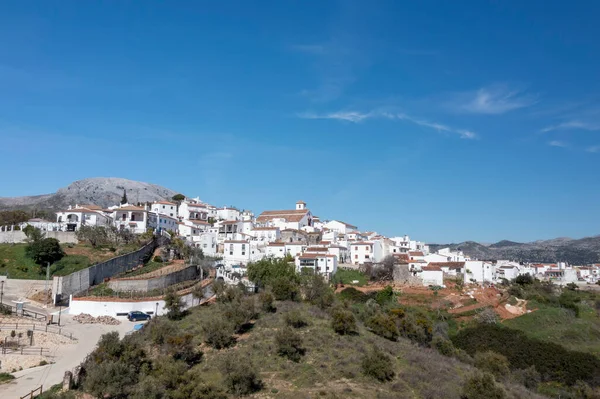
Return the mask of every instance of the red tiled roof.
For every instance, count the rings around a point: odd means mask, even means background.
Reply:
[[[441,271],[443,270],[439,267],[435,266],[425,266],[421,268],[423,269],[421,270],[426,271]]]
[[[266,245],[268,246],[285,246],[285,243],[279,242],[271,242]]]
[[[465,266],[465,262],[432,262],[427,266],[440,267],[447,267],[452,269],[461,268]]]
[[[225,240],[224,243],[241,243],[248,244],[248,241],[244,240]]]
[[[134,205],[129,205],[122,207],[113,209],[113,212],[118,211],[146,211],[146,209],[142,207],[132,206]]]
[[[411,256],[424,256],[424,253],[420,251],[410,251],[407,253]]]
[[[258,231],[264,231],[277,230],[280,228],[274,227],[254,227],[253,230]]]
[[[261,213],[257,219],[258,223],[264,222],[275,219],[283,219],[289,222],[298,222],[302,220],[309,212],[306,208],[301,210],[287,210],[265,211]]]
[[[158,201],[153,204],[171,205],[174,206],[177,204],[167,201]]]

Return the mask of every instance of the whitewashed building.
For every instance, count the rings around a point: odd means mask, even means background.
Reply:
[[[348,233],[357,231],[357,227],[348,223],[336,220],[333,220],[326,222],[323,226],[331,231],[335,231],[340,234],[348,234]]]
[[[178,211],[178,217],[182,220],[195,220],[208,221],[208,212],[207,205],[198,202],[194,202],[186,200],[182,202],[179,206]]]
[[[296,204],[296,209],[292,210],[287,210],[265,211],[260,214],[256,220],[257,226],[266,227],[279,227],[281,231],[287,229],[300,230],[306,226],[312,226],[312,213],[306,208],[306,204],[302,201],[298,201]]]
[[[277,227],[254,227],[250,233],[250,235],[254,237],[257,241],[272,242],[277,241],[281,239],[281,230]]]
[[[165,214],[159,214],[152,212],[148,212],[148,227],[153,229],[164,230],[176,233],[178,232],[178,220],[176,217],[172,217]]]
[[[141,234],[147,231],[148,225],[148,211],[144,208],[126,204],[112,209],[112,218],[116,227],[122,230],[127,229],[137,234]]]
[[[365,263],[375,263],[379,262],[383,259],[383,255],[382,246],[380,241],[368,241],[366,242],[351,242],[348,244],[350,248],[350,259],[351,263],[357,265],[361,265]]]
[[[60,211],[56,213],[59,230],[64,231],[76,231],[82,226],[109,226],[112,222],[111,217],[104,212],[101,207],[94,205],[75,205],[75,207],[68,206],[68,209]]]
[[[328,281],[337,270],[338,265],[337,262],[337,258],[335,255],[323,254],[314,254],[306,254],[296,257],[296,268],[298,272],[305,268],[311,269],[316,272],[322,274]]]
[[[164,215],[176,219],[178,215],[177,204],[171,202],[165,201],[153,202],[150,207],[150,211],[156,214]]]

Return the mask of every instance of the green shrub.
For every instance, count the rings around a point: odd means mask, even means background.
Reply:
[[[533,365],[547,380],[553,380],[569,385],[573,385],[579,380],[594,385],[598,384],[597,376],[600,375],[600,359],[592,354],[572,351],[552,342],[547,342],[527,337],[523,332],[498,325],[482,324],[460,330],[452,339],[455,346],[465,350],[472,355],[476,353],[490,350],[503,355],[508,359],[511,369],[525,369]]]
[[[467,380],[463,388],[462,398],[467,399],[502,399],[506,398],[506,393],[502,386],[497,384],[492,374],[486,373],[477,373],[467,379]]]
[[[376,301],[379,305],[383,305],[389,302],[393,299],[394,295],[394,293],[392,287],[388,285],[382,290],[378,292],[375,299]]]
[[[377,348],[375,347],[363,358],[362,365],[362,370],[365,375],[376,379],[383,382],[391,380],[395,374],[393,360],[387,355]]]
[[[299,362],[301,358],[305,353],[305,350],[302,345],[302,339],[300,335],[288,326],[278,331],[276,335],[275,340],[277,347],[277,351],[278,355],[285,357],[294,362]]]
[[[510,372],[509,363],[506,357],[500,354],[496,353],[492,351],[488,351],[484,352],[477,352],[474,358],[476,367],[483,371],[488,372],[492,374],[497,378],[502,378],[507,376]]]
[[[398,319],[397,322],[398,330],[400,335],[411,340],[412,341],[422,345],[428,345],[431,341],[433,337],[433,323],[426,315],[420,312],[415,312],[411,311],[406,313],[404,317]]]
[[[399,333],[393,317],[387,314],[383,313],[378,313],[366,321],[365,326],[375,334],[385,338],[393,341],[397,340]]]
[[[247,395],[259,391],[264,386],[256,371],[256,367],[252,364],[248,358],[234,353],[232,353],[225,357],[220,366],[221,371],[224,377],[224,383],[229,393],[240,396],[241,395]]]
[[[514,280],[515,284],[522,285],[520,286],[526,285],[530,285],[534,283],[534,279],[531,275],[527,274],[520,274],[522,275],[518,275]]]
[[[274,299],[273,295],[269,292],[261,292],[259,295],[259,300],[262,311],[266,312],[267,313],[271,313],[276,311],[276,308],[274,304]]]
[[[294,300],[294,301],[299,299],[299,285],[293,280],[287,277],[278,277],[273,279],[272,279],[270,284],[271,290],[276,300]]]
[[[159,263],[163,263],[163,259],[162,257],[157,255],[153,259],[154,262]]]
[[[541,376],[534,366],[529,367],[524,369],[513,370],[512,375],[513,379],[520,384],[533,391],[536,391],[541,381]]]
[[[357,331],[356,320],[353,313],[348,310],[340,308],[336,308],[332,313],[332,327],[337,334],[344,335],[354,334],[358,332]]]
[[[365,303],[369,298],[369,296],[353,287],[347,287],[341,291],[338,295],[339,295],[340,299],[350,302],[355,303]]]
[[[450,357],[455,355],[456,351],[452,343],[449,339],[445,339],[439,336],[435,336],[432,341],[432,347],[436,349],[442,355]]]
[[[296,328],[301,328],[308,325],[308,321],[301,311],[297,310],[298,309],[294,309],[287,312],[284,317],[285,323],[289,326]]]
[[[15,379],[15,378],[12,374],[4,372],[0,372],[0,384],[10,381]]]
[[[231,323],[219,315],[214,315],[211,317],[207,318],[206,322],[202,324],[201,328],[204,336],[204,341],[210,346],[216,349],[220,349],[229,347],[236,343],[235,337],[233,337],[234,328]]]
[[[107,361],[100,363],[90,363],[87,369],[83,385],[85,391],[93,395],[98,398],[123,398],[127,397],[129,391],[136,382],[136,376],[134,368],[118,361]]]
[[[578,305],[581,299],[574,291],[566,290],[559,296],[558,300],[561,307],[568,309],[573,311],[576,317],[580,317],[580,309]]]
[[[201,361],[203,355],[202,351],[198,350],[193,343],[193,334],[183,334],[179,335],[169,336],[166,341],[169,351],[175,360],[180,360],[184,362],[189,366],[193,366]]]

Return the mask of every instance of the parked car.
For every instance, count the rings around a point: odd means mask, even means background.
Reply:
[[[149,314],[139,311],[132,311],[128,313],[127,317],[129,321],[133,321],[150,320],[151,316]]]

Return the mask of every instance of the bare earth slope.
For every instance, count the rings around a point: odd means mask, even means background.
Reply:
[[[18,208],[58,209],[77,204],[93,204],[105,207],[119,203],[124,191],[126,189],[129,202],[134,203],[169,199],[178,192],[154,184],[113,177],[105,178],[99,177],[85,179],[76,181],[52,194],[47,194],[35,196],[15,197],[0,197],[0,210]]]

